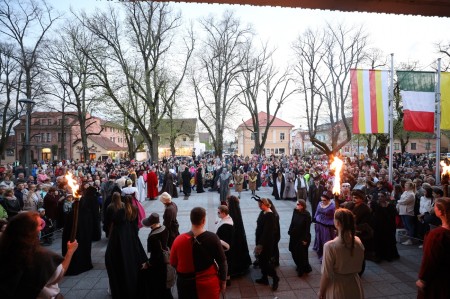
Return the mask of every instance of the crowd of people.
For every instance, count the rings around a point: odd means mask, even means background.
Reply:
[[[436,287],[436,273],[446,273],[443,267],[450,265],[445,253],[449,248],[450,236],[448,225],[449,209],[448,188],[448,176],[444,176],[441,187],[435,185],[433,161],[421,155],[394,155],[393,181],[388,181],[387,160],[379,162],[361,157],[342,157],[344,163],[338,195],[332,192],[336,174],[330,170],[328,156],[271,156],[256,155],[249,157],[230,156],[224,159],[210,156],[194,156],[190,159],[169,158],[153,163],[137,163],[131,162],[115,163],[111,160],[85,163],[70,161],[35,164],[27,178],[21,165],[0,167],[0,222],[3,235],[15,239],[8,231],[14,222],[36,220],[37,225],[35,246],[52,244],[55,231],[62,228],[62,254],[66,259],[42,249],[42,253],[56,260],[43,280],[33,287],[38,288],[55,274],[75,275],[92,269],[91,250],[92,242],[101,240],[102,228],[108,241],[105,259],[110,285],[109,291],[113,298],[172,298],[171,286],[165,283],[170,275],[170,265],[177,271],[178,298],[217,298],[231,283],[232,277],[244,274],[252,263],[239,204],[242,192],[250,192],[260,208],[255,234],[254,265],[260,267],[262,276],[254,282],[267,286],[271,277],[273,290],[277,290],[280,279],[276,269],[279,264],[278,242],[286,232],[290,238],[289,247],[299,277],[313,270],[309,263],[308,250],[311,243],[322,265],[322,274],[319,297],[333,298],[363,298],[363,293],[359,277],[364,272],[365,260],[378,262],[398,259],[396,232],[406,230],[403,246],[424,246],[424,252],[435,253],[443,258],[437,262],[425,255],[417,284],[420,293],[426,297],[427,292],[450,294],[447,286]],[[183,194],[186,201],[193,192],[200,193],[208,191],[219,193],[218,220],[215,232],[205,231],[206,210],[199,207],[191,211],[191,232],[180,234],[177,218],[178,206],[171,200]],[[73,206],[74,198],[64,176],[68,172],[72,172],[82,190],[79,202],[77,241],[70,242],[74,212]],[[280,219],[275,207],[276,199],[297,201],[288,232],[280,231]],[[142,202],[158,198],[164,206],[163,222],[156,212],[146,217]],[[146,251],[137,236],[142,225],[151,228]],[[0,240],[0,254],[2,259],[10,255],[11,241]],[[259,197],[257,192],[263,187],[272,187],[272,199]],[[15,277],[17,287],[21,286],[23,277]],[[315,240],[311,236],[311,226],[315,226]],[[59,262],[63,265],[63,270],[56,271]],[[345,288],[349,283],[355,288]]]

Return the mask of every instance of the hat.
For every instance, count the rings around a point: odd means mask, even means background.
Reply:
[[[157,213],[152,213],[149,217],[142,220],[142,224],[147,227],[149,227],[160,222],[159,219],[159,214]]]
[[[117,176],[113,173],[109,175],[109,179],[115,179],[116,177]]]
[[[266,198],[260,198],[254,197],[255,200],[262,203],[264,205],[270,208],[271,206],[271,205],[268,199]]]
[[[39,207],[38,212],[42,212],[46,210],[44,208],[40,208]]]
[[[171,195],[166,192],[163,192],[160,196],[160,201],[164,204],[171,203],[171,197],[172,199]]]

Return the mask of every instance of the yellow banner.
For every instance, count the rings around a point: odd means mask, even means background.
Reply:
[[[441,75],[441,126],[440,124],[441,130],[450,130],[450,73],[448,72],[442,72]]]

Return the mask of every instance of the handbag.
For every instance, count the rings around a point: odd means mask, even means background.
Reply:
[[[174,267],[170,264],[170,251],[168,250],[163,249],[162,246],[161,242],[160,241],[160,245],[162,252],[163,256],[163,260],[166,265],[167,270],[166,281],[166,288],[168,289],[172,288],[175,284],[176,278],[176,271]]]

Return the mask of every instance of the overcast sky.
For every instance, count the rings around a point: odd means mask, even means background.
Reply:
[[[238,5],[200,4],[173,3],[173,8],[181,10],[183,17],[188,20],[212,14],[220,15],[225,9],[233,9],[244,23],[251,23],[263,40],[269,40],[272,45],[278,47],[277,54],[279,60],[290,61],[292,53],[290,49],[292,41],[308,27],[320,27],[327,22],[344,22],[350,25],[354,24],[358,25],[363,24],[370,36],[370,46],[381,49],[387,55],[394,53],[394,64],[418,61],[423,70],[431,70],[430,66],[435,62],[437,58],[442,56],[437,53],[434,44],[440,41],[450,42],[450,36],[448,32],[450,28],[450,18],[444,18],[363,13],[356,13],[325,11],[293,8],[265,7]],[[54,7],[61,11],[68,11],[71,6],[77,10],[84,9],[88,11],[97,7],[104,7],[110,4],[121,5],[117,2],[102,0],[98,1],[88,0],[48,0]],[[301,119],[297,116],[301,113],[296,104],[292,101],[284,106],[279,117],[280,117],[298,127]]]

